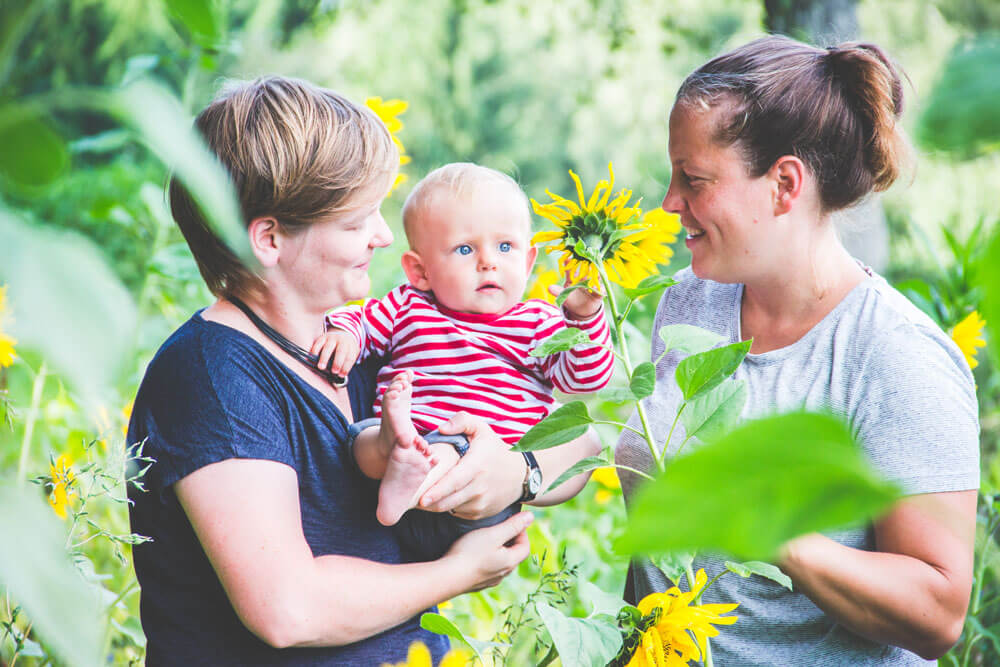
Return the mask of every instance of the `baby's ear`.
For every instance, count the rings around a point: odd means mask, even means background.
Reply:
[[[409,250],[402,255],[401,261],[403,269],[408,281],[416,288],[423,291],[430,291],[429,280],[423,263],[420,257],[416,252]]]
[[[527,270],[529,274],[530,274],[537,257],[538,249],[536,246],[531,246],[527,253]]]

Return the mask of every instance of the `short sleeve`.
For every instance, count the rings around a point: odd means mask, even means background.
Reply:
[[[184,348],[176,347],[156,360],[148,370],[133,411],[137,439],[145,438],[144,454],[157,460],[150,470],[152,487],[161,492],[192,472],[209,464],[233,458],[264,459],[295,466],[286,423],[276,391],[265,382],[269,374],[256,356],[247,354],[238,346],[223,349],[215,348],[213,358],[194,346]]]
[[[851,421],[855,435],[875,468],[883,477],[900,485],[906,494],[928,493],[977,489],[979,485],[979,434],[978,407],[971,373],[960,352],[943,333],[926,326],[906,324],[887,332],[871,352],[859,377]]]

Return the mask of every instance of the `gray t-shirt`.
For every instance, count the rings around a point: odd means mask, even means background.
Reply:
[[[747,382],[749,397],[742,416],[747,419],[800,409],[827,410],[845,416],[875,470],[911,494],[978,489],[979,482],[977,403],[972,375],[959,349],[929,318],[879,276],[873,274],[852,290],[827,316],[794,344],[765,353],[748,355],[734,376]],[[705,602],[739,602],[737,624],[725,627],[712,642],[714,662],[724,667],[731,665],[934,665],[903,649],[873,643],[852,633],[823,612],[805,596],[763,578],[726,575],[703,596]],[[688,268],[674,276],[680,282],[664,291],[652,332],[652,361],[658,359],[665,345],[656,333],[662,326],[681,323],[695,325],[722,335],[727,343],[741,341],[740,314],[743,286],[700,280]],[[674,350],[657,364],[657,389],[644,403],[658,443],[664,441],[682,398],[673,377],[681,356]],[[653,466],[645,440],[625,430],[616,447],[616,462],[648,471]],[[643,559],[636,563],[634,584],[638,599],[670,586],[662,572]],[[827,534],[844,545],[873,551],[875,537],[870,527]],[[694,567],[704,567],[710,579],[724,568],[722,559],[701,555]],[[639,479],[622,471],[624,495],[628,503]],[[676,447],[684,437],[683,425],[677,424],[672,445]],[[635,413],[629,425],[642,429]]]

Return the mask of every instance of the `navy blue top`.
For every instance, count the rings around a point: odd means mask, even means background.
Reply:
[[[314,555],[339,554],[396,564],[404,560],[392,531],[376,522],[377,486],[360,473],[346,444],[348,420],[333,403],[254,340],[235,329],[203,319],[199,311],[162,345],[150,364],[137,394],[128,433],[128,442],[145,441],[143,453],[157,460],[144,476],[145,492],[130,488],[132,530],[154,541],[133,547],[134,565],[141,588],[140,615],[147,641],[147,665],[370,665],[404,660],[410,643],[419,640],[428,645],[437,660],[447,649],[446,638],[419,629],[418,617],[376,636],[342,647],[273,649],[254,636],[237,617],[174,492],[173,484],[192,472],[211,463],[235,458],[272,460],[290,466],[297,472],[303,532]],[[355,419],[371,417],[377,365],[357,365],[349,375],[348,393]]]

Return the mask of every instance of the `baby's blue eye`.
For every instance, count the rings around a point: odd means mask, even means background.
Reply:
[[[471,254],[473,250],[472,250],[471,246],[467,245],[468,244],[464,244],[457,247],[455,251],[456,252],[461,255],[467,255]]]
[[[501,242],[499,245],[499,250],[504,253],[509,252],[512,248],[511,243],[507,242]]]

